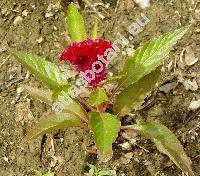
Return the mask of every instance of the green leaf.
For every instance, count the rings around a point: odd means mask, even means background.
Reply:
[[[114,142],[118,135],[118,133],[120,129],[120,123],[116,116],[107,113],[89,112],[89,117],[90,115],[89,122],[89,126],[90,126],[92,131],[93,131],[94,136],[96,145],[102,156],[104,156],[108,154],[110,149],[112,148],[112,143]]]
[[[43,175],[42,172],[38,171],[35,171],[35,176],[50,176],[54,176],[54,173],[50,171],[49,171],[45,174]]]
[[[45,59],[33,54],[29,54],[24,52],[18,51],[14,49],[10,49],[10,51],[18,60],[21,63],[28,68],[30,72],[36,76],[36,78],[37,78],[47,85],[50,88],[54,88],[63,86],[67,84],[67,81],[59,68],[54,64],[45,60]]]
[[[100,84],[103,85],[109,84],[113,82],[116,82],[123,78],[125,75],[119,75],[115,76],[109,77]]]
[[[108,100],[108,98],[104,89],[100,88],[96,90],[91,93],[89,98],[89,102],[94,106],[99,105]]]
[[[89,173],[86,173],[83,175],[88,176],[112,176],[111,172],[109,171],[99,169],[95,166],[90,164],[88,165],[90,168]]]
[[[95,19],[94,28],[93,26],[92,34],[92,38],[93,40],[97,39],[98,35],[98,23],[97,19]]]
[[[53,92],[49,90],[44,90],[27,86],[22,86],[22,89],[26,91],[28,93],[33,97],[51,106],[52,106],[52,108],[55,112],[56,113],[64,112],[66,113],[70,113],[74,115],[87,122],[87,115],[85,111],[79,103],[75,100],[69,96],[69,92],[68,91],[70,88],[70,86],[65,86],[59,89],[54,90],[54,92]]]
[[[120,81],[119,86],[122,87],[126,87],[136,82],[145,75],[149,73],[161,64],[164,58],[169,54],[170,50],[183,35],[187,32],[188,28],[183,27],[179,29],[162,36],[161,36],[156,39],[151,40],[141,45],[141,47],[137,49],[133,56],[127,59],[122,74],[126,74],[126,76]]]
[[[87,165],[90,167],[89,173],[88,173],[84,175],[92,176],[98,172],[98,169],[96,168],[97,167],[91,164]]]
[[[50,171],[47,171],[49,172],[44,175],[45,176],[54,176],[54,173]]]
[[[73,87],[67,87],[64,89],[58,89],[54,91],[53,97],[54,101],[54,106],[55,104],[57,108],[58,107],[59,112],[65,112],[70,113],[77,116],[78,117],[83,120],[87,122],[87,114],[80,104],[74,99],[72,98],[72,94],[71,94],[73,89],[70,89]]]
[[[36,88],[29,86],[22,86],[22,89],[32,96],[33,97],[49,105],[52,105],[53,101],[52,95],[52,91],[48,90],[44,90],[37,88]]]
[[[86,32],[83,18],[76,7],[72,2],[68,7],[66,22],[68,31],[71,36],[71,41],[74,42],[74,41],[78,42],[83,41],[86,37]]]
[[[160,74],[159,73],[158,71],[155,71],[147,75],[141,79],[137,82],[131,85],[127,88],[126,88],[117,95],[116,94],[116,98],[114,102],[114,112],[119,116],[124,116],[132,111],[140,105],[149,93],[156,83]]]
[[[36,170],[35,172],[35,176],[43,176],[42,172]]]
[[[112,173],[109,171],[101,171],[97,174],[99,174],[99,176],[112,176]]]
[[[191,162],[189,158],[187,157],[181,144],[174,134],[166,127],[163,125],[159,123],[155,122],[142,122],[144,123],[140,123],[133,126],[134,129],[139,131],[143,134],[149,137],[156,145],[159,151],[167,155],[183,172],[188,173],[189,176],[194,176],[194,174],[191,167]]]
[[[22,141],[22,144],[26,143],[38,137],[47,133],[53,132],[58,130],[61,129],[72,127],[84,127],[84,125],[82,121],[77,116],[67,113],[62,113],[58,114],[51,114],[47,116],[42,118],[33,128],[25,137]]]

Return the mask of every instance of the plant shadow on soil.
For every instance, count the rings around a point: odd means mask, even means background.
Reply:
[[[0,72],[0,85],[1,83],[0,95],[0,175],[11,176],[34,175],[34,170],[39,170],[46,171],[51,168],[57,176],[82,176],[88,162],[95,164],[101,168],[116,170],[117,175],[136,176],[162,175],[171,176],[181,175],[181,171],[164,155],[158,152],[154,144],[143,138],[137,135],[137,145],[133,145],[130,150],[126,151],[122,150],[119,144],[127,141],[121,134],[113,145],[114,151],[114,156],[112,160],[106,163],[100,163],[95,155],[89,154],[85,152],[85,147],[93,144],[92,136],[83,130],[75,128],[73,129],[62,130],[52,135],[48,135],[48,144],[43,158],[44,162],[42,168],[40,163],[41,143],[41,138],[22,148],[17,148],[16,146],[27,131],[44,113],[50,110],[50,107],[34,99],[32,99],[25,93],[19,94],[17,91],[20,86],[26,84],[38,87],[44,87],[34,77],[11,56],[6,52],[0,52],[1,69]],[[61,53],[67,45],[63,10],[59,7],[55,5],[58,1],[44,1],[0,0],[0,41],[18,49],[38,54],[58,64],[59,53]],[[165,63],[165,67],[179,55],[185,46],[192,46],[196,56],[200,58],[200,35],[199,33],[200,17],[195,14],[196,10],[200,6],[195,7],[192,1],[182,0],[170,1],[152,0],[149,9],[143,10],[134,4],[132,0],[121,0],[116,10],[116,1],[112,1],[110,8],[101,6],[97,6],[98,10],[106,17],[105,20],[100,22],[100,28],[104,37],[112,40],[116,39],[117,31],[126,35],[125,31],[126,27],[138,17],[142,11],[151,20],[145,29],[131,42],[135,49],[142,42],[170,31],[186,25],[192,24],[190,30],[176,46]],[[195,91],[186,90],[182,84],[178,83],[175,89],[166,94],[155,88],[151,94],[146,100],[145,107],[133,113],[133,117],[128,116],[122,120],[122,124],[132,124],[139,120],[157,120],[164,124],[176,134],[183,145],[186,152],[191,159],[193,164],[193,168],[197,175],[200,175],[200,141],[199,137],[200,131],[197,125],[199,122],[199,111],[189,111],[188,106],[195,96],[199,96],[199,89]],[[195,78],[200,86],[200,79],[199,75],[200,67],[200,62],[179,72],[189,79],[192,72],[198,74]],[[82,12],[86,20],[87,27],[91,28],[95,14],[81,2]],[[177,75],[172,71],[164,73],[160,80],[159,85],[170,82],[178,82]],[[128,164],[123,164],[121,157],[125,154],[130,152],[134,155]],[[54,148],[52,148],[51,141],[52,137],[54,140]]]

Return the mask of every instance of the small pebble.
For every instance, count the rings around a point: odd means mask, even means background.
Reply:
[[[53,14],[49,12],[48,11],[45,15],[45,18],[48,18],[53,16]]]
[[[170,92],[172,90],[177,86],[177,83],[175,82],[171,82],[173,83],[168,83],[164,85],[159,88],[160,91],[166,93],[166,94]]]
[[[4,161],[8,162],[8,158],[7,157],[3,157]]]
[[[192,81],[188,79],[184,81],[183,84],[186,90],[190,90],[195,91],[198,89],[198,85],[196,81],[197,80],[192,80]]]
[[[43,37],[41,37],[37,40],[36,40],[39,45],[43,40]]]
[[[7,8],[3,8],[1,11],[2,15],[8,16],[7,15],[9,14],[9,10],[8,12]]]
[[[21,21],[22,23],[23,18],[21,16],[17,16],[14,21],[13,24],[16,25],[20,23]]]
[[[122,148],[122,150],[131,150],[132,148],[130,144],[128,143],[130,142],[124,142],[126,143],[119,144]]]
[[[28,15],[28,11],[26,10],[25,10],[21,13],[23,14],[21,15],[26,17]]]
[[[196,19],[199,20],[200,20],[200,9],[196,9],[194,14]]]
[[[134,153],[130,152],[125,154],[119,158],[119,162],[122,164],[128,164],[131,160],[133,156],[133,154]]]
[[[144,9],[150,6],[150,0],[135,0],[136,3],[143,9]]]
[[[198,110],[196,109],[200,108],[200,99],[196,101],[192,101],[189,106],[189,109],[192,110]]]
[[[194,140],[195,140],[195,136],[191,136],[191,139]]]
[[[5,40],[1,42],[0,43],[0,53],[6,51],[8,49],[8,45],[6,41]]]
[[[117,176],[117,174],[115,170],[109,170],[112,176]]]
[[[167,65],[167,70],[169,73],[172,69],[173,67],[173,61],[169,61],[171,62]]]
[[[53,28],[56,32],[57,31],[57,27],[55,26],[53,26]]]
[[[136,142],[136,138],[138,135],[138,133],[131,131],[127,131],[120,134],[122,135],[124,139],[131,141],[134,139]]]
[[[47,8],[47,10],[48,12],[52,10],[54,7],[55,9],[55,5],[50,3]]]
[[[191,48],[187,48],[186,51],[184,60],[186,65],[190,66],[195,64],[198,60],[198,58],[196,58],[194,53]]]
[[[140,160],[138,158],[134,158],[134,161],[138,163],[140,163]]]
[[[113,73],[112,72],[108,72],[109,77],[112,77],[113,75]]]

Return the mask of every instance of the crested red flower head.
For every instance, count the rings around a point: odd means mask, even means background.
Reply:
[[[106,65],[108,60],[106,55],[105,53],[107,50],[112,48],[112,46],[111,42],[100,39],[93,40],[89,39],[85,39],[84,41],[80,42],[76,42],[72,43],[69,47],[65,49],[60,58],[60,60],[65,61],[69,61],[73,66],[79,73],[91,86],[96,87],[98,86],[100,82],[106,79]]]

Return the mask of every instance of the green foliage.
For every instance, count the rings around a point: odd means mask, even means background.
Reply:
[[[73,114],[74,115],[75,115],[84,121],[87,121],[87,115],[85,111],[79,103],[79,102],[74,99],[70,96],[70,88],[68,87],[64,89],[58,89],[54,91],[53,97],[54,101],[54,105],[58,105],[61,109],[61,111]]]
[[[51,114],[44,117],[37,123],[35,125],[31,131],[29,131],[29,132],[23,140],[21,144],[29,142],[34,139],[41,135],[62,129],[72,127],[84,127],[84,125],[80,119],[80,118],[71,114],[65,113],[61,113],[59,114]]]
[[[101,170],[96,167],[96,166],[89,164],[90,169],[89,172],[90,173],[86,173],[83,175],[88,176],[112,176],[111,172],[109,171]]]
[[[98,22],[96,18],[92,32],[92,38],[93,40],[97,39],[98,35]]]
[[[120,123],[116,116],[106,113],[90,112],[89,115],[90,116],[89,121],[89,125],[94,135],[96,145],[99,150],[101,155],[103,156],[107,155],[110,149],[112,149],[112,143],[114,142],[118,135],[118,133],[120,129]]]
[[[32,96],[33,97],[49,105],[52,105],[53,103],[52,95],[53,95],[52,91],[48,90],[44,90],[36,88],[29,86],[22,86],[22,89]]]
[[[39,171],[35,171],[35,176],[54,176],[54,173],[50,171],[47,171],[49,172],[45,174],[41,174],[43,173]]]
[[[133,128],[139,131],[143,134],[151,139],[156,145],[160,152],[161,152],[169,156],[172,161],[185,173],[186,173],[190,176],[194,176],[194,174],[191,167],[191,162],[190,160],[185,153],[183,148],[181,144],[174,134],[168,128],[163,125],[156,122],[142,122],[144,123],[135,124]]]
[[[133,56],[127,59],[122,74],[123,74],[127,75],[119,82],[120,87],[126,87],[136,82],[144,76],[151,72],[152,71],[161,64],[164,58],[169,54],[170,50],[179,39],[187,32],[188,28],[182,28],[177,30],[176,30],[165,35],[161,36],[156,39],[151,40],[141,45],[141,47],[137,49]]]
[[[124,116],[129,113],[140,105],[148,94],[152,88],[153,88],[157,81],[159,76],[160,75],[158,71],[155,71],[147,75],[141,79],[137,82],[131,85],[119,93],[116,97],[116,99],[114,103],[114,112],[119,116]]]
[[[86,32],[83,18],[80,14],[78,10],[74,4],[72,2],[68,7],[68,9],[67,14],[68,14],[66,19],[67,29],[69,33],[71,36],[71,41],[74,42],[74,41],[78,42],[83,41],[86,37]]]
[[[89,98],[89,102],[94,106],[102,104],[102,103],[107,101],[108,99],[108,98],[104,89],[100,88],[96,90],[91,93]]]
[[[67,81],[61,71],[56,65],[52,63],[47,61],[43,58],[34,54],[29,54],[24,52],[18,51],[14,49],[10,49],[10,51],[18,60],[21,63],[28,68],[29,71],[33,74],[40,80],[44,83],[50,88],[55,88],[63,86],[67,84],[68,84]]]

